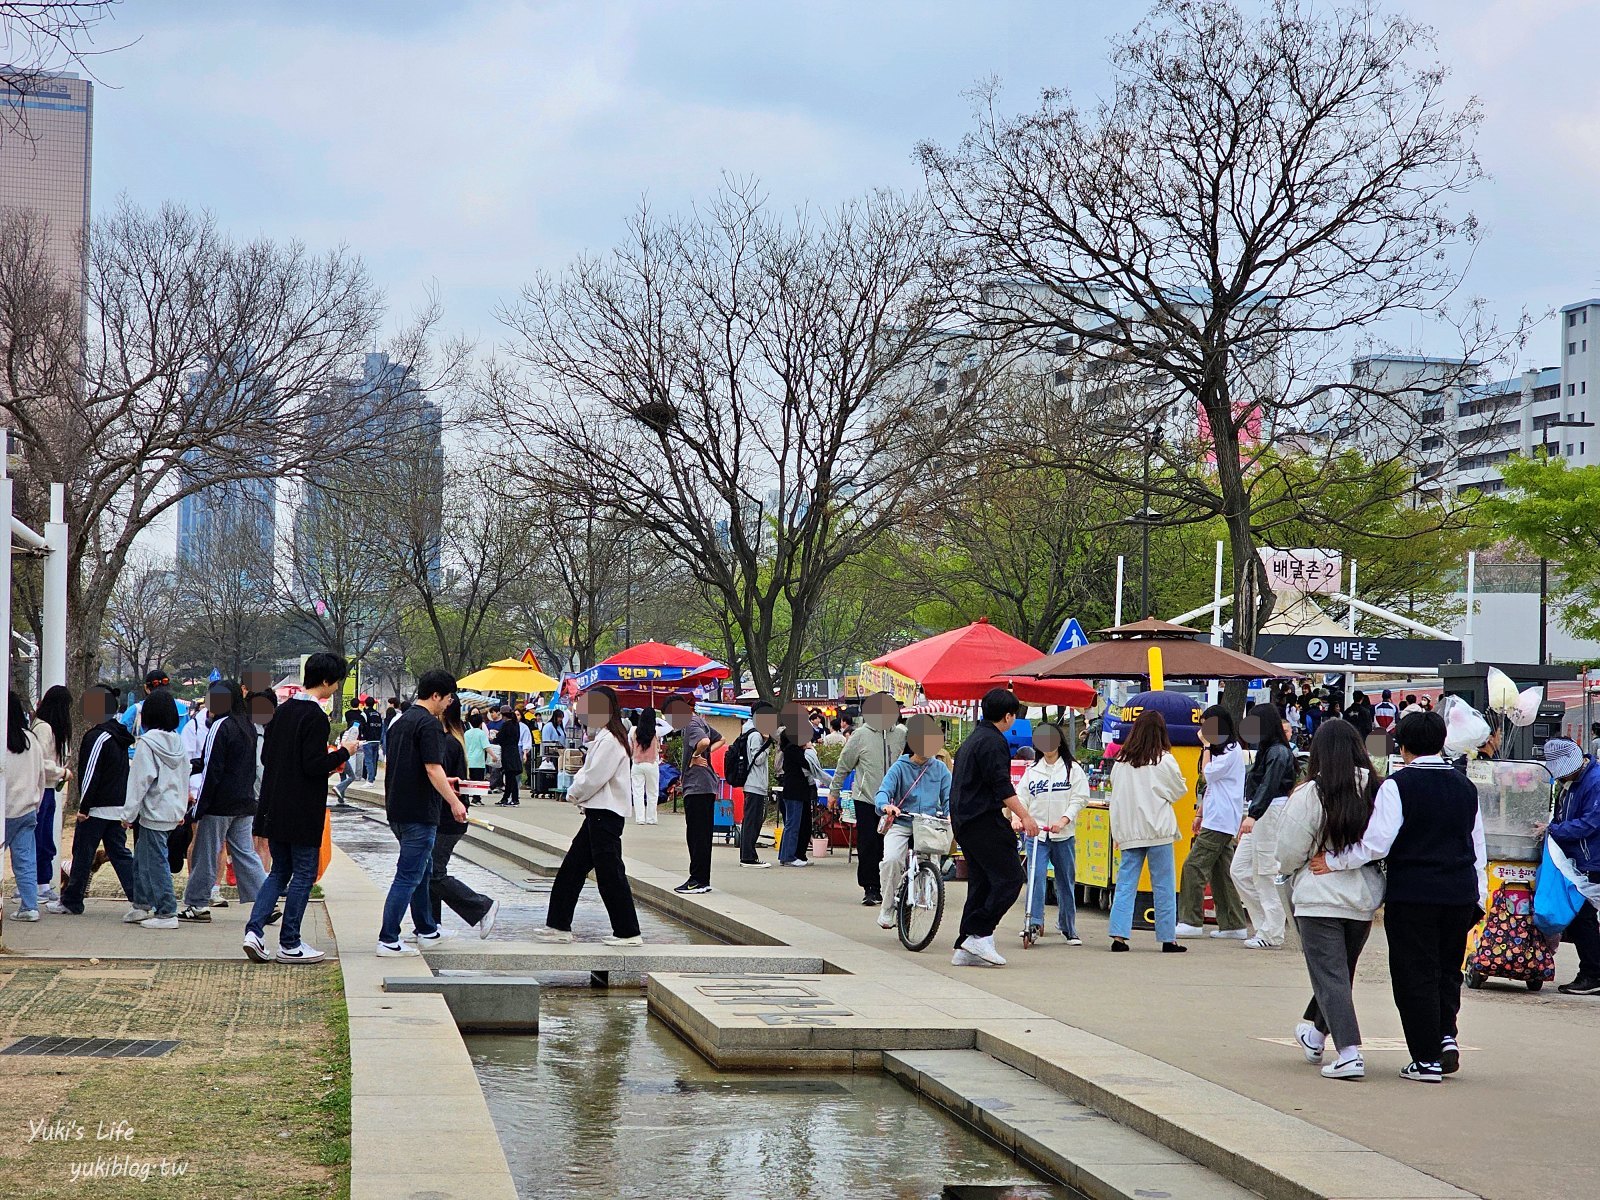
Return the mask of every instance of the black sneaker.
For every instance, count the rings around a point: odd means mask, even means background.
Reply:
[[[713,889],[709,884],[701,883],[694,883],[686,889],[686,894],[697,895],[707,894],[711,893]]]
[[[179,920],[185,922],[209,922],[213,919],[209,908],[201,908],[190,906],[178,911],[176,915]]]
[[[1406,1066],[1399,1074],[1402,1079],[1413,1081],[1432,1083],[1441,1083],[1443,1079],[1443,1073],[1440,1063],[1421,1063],[1413,1061]]]
[[[695,893],[699,885],[695,881],[691,879],[676,887],[672,890],[677,894],[690,894]]]
[[[1460,1066],[1460,1055],[1458,1043],[1454,1037],[1446,1036],[1442,1039],[1442,1045],[1440,1065],[1442,1074],[1447,1075],[1458,1073]]]
[[[1559,985],[1557,990],[1561,993],[1571,995],[1593,995],[1600,994],[1600,977],[1589,976],[1581,973],[1570,982],[1566,984]]]
[[[867,892],[861,904],[864,906],[872,906],[881,907],[883,902],[881,894],[876,892]]]

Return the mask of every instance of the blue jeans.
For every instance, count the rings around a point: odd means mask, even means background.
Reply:
[[[1158,942],[1167,943],[1175,940],[1176,912],[1176,886],[1174,849],[1171,843],[1154,846],[1122,849],[1109,924],[1109,932],[1112,937],[1125,939],[1131,934],[1136,895],[1141,869],[1148,860],[1152,884],[1155,932]]]
[[[1064,937],[1075,937],[1075,837],[1064,840],[1025,839],[1027,860],[1030,873],[1030,887],[1027,904],[1027,919],[1029,924],[1042,926],[1047,888],[1047,868],[1053,867],[1058,910],[1058,926]]]
[[[392,945],[399,942],[401,921],[408,907],[418,935],[431,934],[438,928],[432,914],[430,891],[433,846],[438,832],[435,824],[408,822],[391,822],[390,827],[399,842],[399,853],[394,880],[386,897],[379,937],[380,942]]]
[[[295,845],[272,838],[269,842],[272,867],[262,884],[246,927],[247,932],[263,935],[267,918],[271,915],[281,895],[284,899],[284,909],[279,934],[279,947],[291,950],[301,945],[300,931],[304,914],[317,873],[320,855],[320,845]]]
[[[783,823],[782,835],[778,858],[781,863],[787,863],[799,857],[801,835],[805,811],[805,801],[781,799]]]
[[[43,793],[35,830],[36,862],[36,876],[38,884],[42,887],[55,885],[57,845],[55,839],[55,817],[57,802],[55,789],[46,788]]]
[[[38,910],[38,886],[36,857],[37,851],[35,831],[38,819],[38,809],[15,817],[5,818],[4,825],[5,840],[9,847],[13,872],[15,879],[19,910]]]
[[[151,828],[140,824],[134,848],[134,875],[136,894],[132,901],[135,906],[151,910],[156,916],[167,917],[175,915],[177,908],[168,856],[168,841],[171,831]]]
[[[375,741],[369,741],[361,744],[363,762],[362,769],[362,777],[366,783],[372,783],[376,781],[380,744]]]

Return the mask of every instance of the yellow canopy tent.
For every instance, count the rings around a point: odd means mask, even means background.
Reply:
[[[458,680],[458,686],[479,691],[513,693],[553,693],[559,688],[559,681],[543,672],[533,665],[518,659],[503,659]]]

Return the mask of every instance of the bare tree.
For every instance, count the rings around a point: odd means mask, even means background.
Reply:
[[[511,352],[521,371],[492,367],[487,391],[497,410],[513,413],[511,429],[525,455],[554,473],[537,483],[580,499],[611,519],[644,529],[678,561],[684,574],[714,594],[751,664],[757,691],[769,698],[790,687],[805,657],[804,630],[836,571],[884,528],[917,489],[944,475],[930,466],[950,449],[962,424],[953,401],[928,405],[944,295],[935,269],[940,241],[927,213],[914,202],[883,194],[853,203],[828,216],[774,217],[752,187],[731,186],[687,218],[663,220],[641,209],[626,243],[604,257],[579,259],[561,278],[537,280],[502,317],[515,334]]]
[[[388,431],[345,421],[326,384],[350,376],[360,353],[371,347],[384,308],[360,261],[342,249],[318,256],[296,243],[232,242],[209,217],[170,204],[150,213],[124,202],[96,226],[87,251],[86,311],[54,273],[43,247],[42,222],[26,213],[0,212],[0,412],[22,443],[22,507],[37,519],[48,481],[65,482],[69,529],[69,679],[80,688],[97,674],[101,627],[110,597],[139,535],[186,497],[232,481],[297,479],[342,451],[382,445]],[[439,311],[430,304],[396,340],[394,357],[423,369],[429,363]],[[446,381],[468,351],[452,343],[437,353],[436,372]]]
[[[378,478],[349,478],[335,487],[325,475],[315,486],[302,488],[295,514],[288,552],[277,557],[274,592],[290,630],[321,650],[365,659],[396,627],[405,593],[391,573],[388,557],[373,550],[377,540],[388,536],[389,494]],[[341,463],[330,473],[337,478],[348,475]]]
[[[108,51],[91,49],[94,29],[109,16],[117,0],[0,0],[0,133],[28,135],[27,121],[22,103],[40,81],[56,71],[84,64],[89,57]]]
[[[1114,51],[1115,93],[1092,109],[1077,108],[1063,92],[1046,92],[1038,110],[1015,118],[999,115],[993,88],[980,95],[975,129],[955,150],[919,149],[934,201],[962,251],[976,318],[1017,340],[1026,353],[1066,355],[1058,414],[1078,425],[1097,420],[1111,441],[1054,461],[1125,482],[1141,445],[1154,448],[1156,508],[1225,521],[1232,555],[1237,646],[1250,651],[1274,601],[1256,548],[1265,541],[1258,504],[1288,450],[1323,462],[1297,499],[1302,513],[1351,527],[1364,517],[1318,504],[1319,490],[1351,465],[1340,456],[1358,447],[1374,478],[1411,488],[1410,472],[1384,472],[1411,457],[1424,412],[1452,397],[1506,344],[1472,307],[1451,319],[1445,309],[1479,230],[1471,216],[1452,212],[1452,201],[1481,177],[1470,145],[1480,117],[1477,104],[1451,105],[1427,30],[1364,4],[1315,12],[1298,0],[1273,0],[1259,18],[1248,18],[1233,0],[1164,0]],[[1416,313],[1461,342],[1461,354],[1412,370],[1386,358],[1385,333]],[[1365,350],[1380,356],[1363,371],[1349,366]]]
[[[235,488],[229,490],[228,500],[204,522],[176,560],[178,589],[187,620],[180,650],[186,661],[221,671],[225,678],[242,679],[246,669],[259,666],[267,657],[280,624],[276,593],[273,583],[273,525],[259,509],[264,505],[259,493]]]
[[[107,608],[104,630],[106,641],[116,656],[116,669],[137,680],[147,672],[171,661],[181,642],[189,620],[179,585],[176,567],[171,559],[135,558],[117,581]]]

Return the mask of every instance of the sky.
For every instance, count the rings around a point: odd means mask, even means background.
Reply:
[[[1143,7],[1118,0],[644,0],[425,2],[414,0],[260,0],[248,5],[199,0],[126,0],[95,38],[111,51],[90,63],[97,81],[93,202],[102,211],[123,194],[144,205],[172,199],[209,210],[234,234],[352,247],[386,290],[397,322],[437,286],[449,325],[492,349],[504,336],[494,311],[539,272],[558,272],[576,253],[610,247],[641,200],[675,211],[712,192],[724,175],[758,178],[777,204],[828,206],[876,187],[917,188],[921,177],[911,155],[919,139],[952,144],[971,124],[965,90],[992,76],[1002,80],[1004,104],[1023,111],[1044,87],[1064,87],[1086,100],[1105,90],[1107,39],[1132,25]],[[1436,27],[1455,97],[1479,96],[1486,113],[1477,152],[1492,179],[1467,201],[1487,230],[1466,282],[1505,323],[1600,293],[1593,213],[1600,186],[1600,78],[1590,59],[1600,40],[1600,2],[1587,0],[1415,0],[1395,7]],[[1518,366],[1555,363],[1560,333],[1543,321]]]

